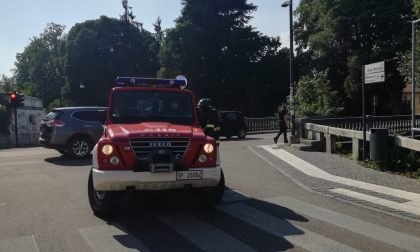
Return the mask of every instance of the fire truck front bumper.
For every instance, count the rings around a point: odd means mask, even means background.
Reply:
[[[201,187],[212,187],[217,185],[221,178],[222,168],[219,166],[209,168],[192,168],[187,171],[159,172],[154,173],[150,172],[136,172],[128,170],[100,170],[96,168],[92,168],[92,174],[94,187],[96,191],[115,191],[138,190],[164,190],[188,187],[198,188]]]

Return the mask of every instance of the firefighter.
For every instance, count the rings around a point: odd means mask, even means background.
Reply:
[[[218,146],[220,142],[219,138],[220,136],[220,124],[218,112],[214,107],[211,99],[207,98],[204,98],[199,101],[197,105],[199,121],[201,127],[204,131],[205,134],[209,136],[215,138],[216,142]]]

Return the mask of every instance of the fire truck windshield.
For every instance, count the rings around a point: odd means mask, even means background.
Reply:
[[[190,125],[194,122],[194,116],[193,104],[191,95],[169,92],[143,91],[119,91],[113,93],[110,114],[112,123],[133,123],[158,121],[159,122],[167,122],[175,124]]]

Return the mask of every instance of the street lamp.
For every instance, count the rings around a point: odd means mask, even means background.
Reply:
[[[291,127],[291,132],[290,143],[294,143],[296,139],[295,138],[296,125],[295,122],[295,106],[296,106],[294,98],[294,93],[295,85],[294,81],[293,60],[294,56],[293,43],[293,15],[292,11],[293,5],[293,1],[291,0],[290,1],[286,1],[281,4],[282,7],[289,7],[289,14],[290,36],[290,74],[289,72],[290,80],[290,95],[289,99],[290,103]]]

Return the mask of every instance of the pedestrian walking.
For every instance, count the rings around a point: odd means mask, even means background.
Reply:
[[[278,112],[279,126],[279,131],[275,137],[273,139],[275,144],[277,144],[278,139],[283,133],[284,139],[284,143],[288,143],[287,134],[287,119],[286,114],[287,116],[287,110],[285,104],[281,105],[283,106],[279,106]]]

